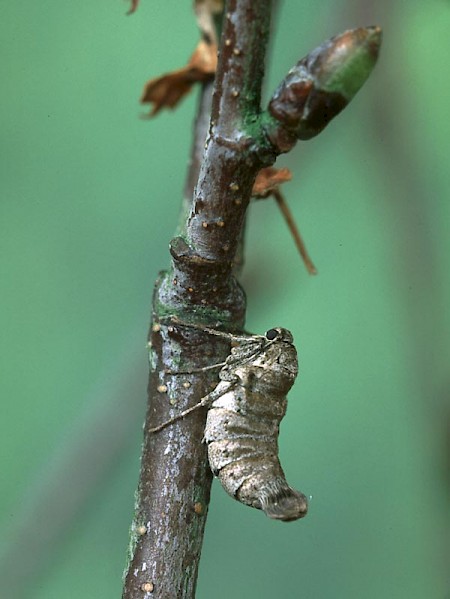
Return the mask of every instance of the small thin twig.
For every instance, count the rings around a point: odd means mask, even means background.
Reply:
[[[295,222],[292,214],[282,194],[278,189],[273,189],[272,193],[283,215],[293,237],[297,248],[298,249],[306,268],[309,274],[313,275],[317,275],[317,270],[310,257],[307,251],[306,246],[302,238],[299,230]]]

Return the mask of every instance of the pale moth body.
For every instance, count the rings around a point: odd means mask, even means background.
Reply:
[[[205,328],[210,333],[230,338],[235,344],[219,374],[220,381],[213,391],[201,399],[199,403],[152,430],[156,432],[202,406],[208,406],[208,411],[204,439],[208,447],[208,457],[211,470],[219,479],[225,491],[239,502],[264,511],[270,518],[286,521],[296,520],[306,515],[308,506],[306,497],[288,485],[278,457],[278,443],[279,425],[286,412],[287,396],[298,374],[298,361],[292,335],[288,330],[282,328],[270,329],[265,336],[253,335],[234,335]]]
[[[297,353],[290,332],[285,329],[274,329],[255,341],[250,337],[248,343],[233,348],[227,363],[221,370],[219,376],[221,381],[213,392],[216,397],[209,408],[204,436],[208,447],[208,458],[213,473],[218,476],[225,491],[242,503],[263,510],[269,517],[286,521],[295,520],[305,515],[307,510],[307,501],[305,496],[291,488],[287,482],[278,457],[278,441],[279,425],[286,411],[287,405],[286,395],[295,381],[298,371]]]

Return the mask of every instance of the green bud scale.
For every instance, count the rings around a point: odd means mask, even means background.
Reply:
[[[283,151],[288,151],[297,140],[307,140],[317,135],[348,104],[370,75],[377,60],[381,42],[381,29],[375,26],[350,30],[328,40],[301,60],[291,69],[274,94],[269,104],[269,113],[278,123],[277,127],[269,125],[267,133],[276,147]]]

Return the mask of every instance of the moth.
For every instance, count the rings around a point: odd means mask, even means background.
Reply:
[[[287,482],[278,457],[278,442],[279,426],[288,406],[286,397],[298,374],[298,362],[292,334],[285,328],[272,328],[263,335],[236,335],[198,326],[183,324],[183,326],[191,326],[229,339],[234,345],[219,373],[219,384],[195,405],[149,431],[155,433],[203,406],[208,408],[204,439],[208,447],[208,459],[213,474],[218,477],[225,491],[234,498],[244,504],[264,511],[267,516],[276,520],[293,521],[305,516],[308,508],[306,496],[291,488]]]

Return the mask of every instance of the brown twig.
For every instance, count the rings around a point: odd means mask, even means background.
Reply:
[[[312,261],[307,251],[306,246],[302,238],[299,230],[295,222],[289,207],[280,191],[278,189],[274,189],[272,193],[283,215],[291,233],[297,248],[301,256],[307,270],[310,275],[317,275],[317,270]]]

